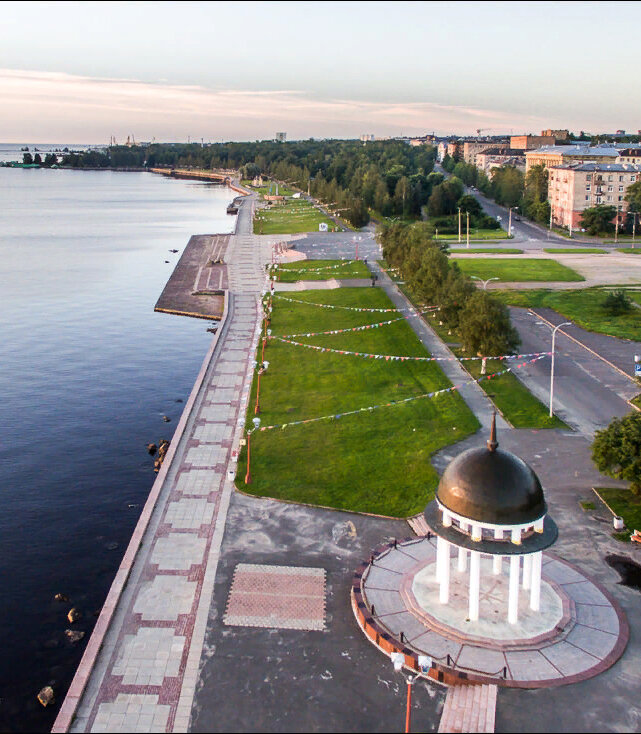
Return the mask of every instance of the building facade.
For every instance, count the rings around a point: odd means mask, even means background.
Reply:
[[[529,135],[510,136],[510,147],[516,149],[522,149],[529,150],[539,148],[546,146],[554,145],[556,141],[555,137],[551,136],[536,136],[527,134]]]
[[[493,169],[505,166],[512,166],[524,172],[526,164],[525,151],[506,147],[495,147],[493,148],[488,148],[476,155],[476,165],[479,170],[483,171],[486,175],[490,176]]]
[[[581,218],[583,210],[599,205],[608,205],[615,206],[618,212],[624,213],[628,207],[625,197],[628,187],[640,179],[641,165],[621,163],[573,163],[549,167],[548,200],[551,207],[552,220],[555,225],[577,229],[581,228]]]
[[[548,168],[571,163],[616,163],[619,157],[619,151],[612,146],[566,145],[553,145],[531,150],[526,150],[525,154],[526,160],[526,174],[532,166],[541,164]]]

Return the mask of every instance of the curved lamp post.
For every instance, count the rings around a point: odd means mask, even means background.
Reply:
[[[477,276],[471,275],[470,278],[473,279],[477,280],[483,283],[483,290],[487,290],[487,286],[491,281],[495,280],[499,280],[499,278],[497,277],[492,277],[488,279],[485,280]]]

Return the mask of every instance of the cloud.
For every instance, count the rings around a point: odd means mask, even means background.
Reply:
[[[121,137],[133,132],[137,139],[183,139],[187,137],[211,139],[250,139],[271,137],[276,129],[287,130],[290,137],[350,137],[365,132],[386,135],[423,133],[427,131],[471,133],[478,127],[489,128],[505,131],[511,128],[536,129],[544,121],[539,117],[510,115],[503,111],[426,102],[376,102],[345,99],[323,99],[293,90],[214,89],[195,85],[177,85],[160,81],[153,83],[130,79],[98,78],[51,72],[0,69],[0,97],[3,101],[3,118],[0,124],[0,139],[7,142],[38,141],[87,142],[106,140],[112,134]]]

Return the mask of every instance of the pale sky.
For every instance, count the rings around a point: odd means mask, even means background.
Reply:
[[[641,129],[640,59],[638,32],[641,22],[641,3],[489,2],[319,2],[203,3],[145,2],[0,2],[3,35],[0,44],[0,142],[106,143],[113,134],[121,142],[131,133],[139,140],[238,140],[271,138],[277,130],[287,131],[289,138],[440,133],[475,134],[477,128],[487,128],[487,134],[533,132],[549,127],[596,132]]]

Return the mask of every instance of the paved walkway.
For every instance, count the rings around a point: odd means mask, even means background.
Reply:
[[[494,732],[497,694],[497,685],[469,685],[449,686],[438,731],[446,733]]]
[[[478,384],[461,365],[454,355],[435,332],[430,328],[422,318],[408,319],[408,322],[426,348],[433,356],[442,358],[446,361],[439,362],[440,367],[453,384],[462,386],[458,391],[465,402],[483,426],[489,426],[495,407],[482,389]],[[407,308],[413,306],[406,297],[377,263],[369,263],[370,269],[378,275],[378,283],[384,290],[397,308]],[[509,425],[501,416],[497,414],[497,426],[505,429]]]
[[[211,346],[175,434],[173,444],[151,492],[53,731],[97,731],[114,732],[187,731],[228,506],[233,487],[226,472],[243,429],[260,317],[260,292],[265,283],[263,263],[269,260],[271,240],[251,235],[251,199],[240,210],[237,234],[230,237],[224,256],[230,285],[226,314]]]

